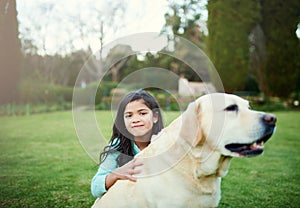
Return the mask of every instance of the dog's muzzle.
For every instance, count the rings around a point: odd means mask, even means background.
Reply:
[[[264,114],[261,118],[261,122],[262,122],[265,129],[264,132],[263,136],[257,140],[251,143],[233,143],[225,145],[225,148],[232,152],[236,153],[241,157],[257,156],[263,153],[264,143],[268,141],[273,134],[275,129],[275,125],[277,120],[274,114]]]

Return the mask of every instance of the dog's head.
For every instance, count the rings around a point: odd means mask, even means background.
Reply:
[[[271,114],[267,114],[263,112],[254,111],[250,109],[248,101],[237,96],[220,93],[215,93],[200,97],[195,102],[191,103],[183,114],[182,127],[180,133],[181,138],[186,139],[194,148],[198,145],[206,145],[213,151],[219,151],[223,156],[238,157],[243,157],[260,155],[263,151],[264,144],[272,135],[275,129],[276,117]]]

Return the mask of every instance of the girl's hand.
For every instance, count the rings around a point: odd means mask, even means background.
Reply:
[[[131,181],[136,182],[137,180],[133,175],[141,173],[141,167],[143,164],[141,160],[142,159],[135,158],[134,159],[130,161],[124,165],[114,170],[112,173],[116,175],[118,181],[119,180],[129,180]]]
[[[138,181],[137,180],[133,175],[141,173],[142,170],[141,167],[143,164],[141,161],[141,159],[134,158],[134,159],[122,166],[116,169],[111,173],[106,176],[105,182],[105,186],[107,190],[118,180],[129,180],[134,182]]]

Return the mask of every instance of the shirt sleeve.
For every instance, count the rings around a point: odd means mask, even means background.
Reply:
[[[97,172],[93,178],[91,182],[91,191],[93,196],[96,197],[100,197],[107,192],[107,190],[105,186],[105,182],[106,176],[118,167],[117,160],[119,153],[115,152],[117,153],[112,153],[108,154],[104,161],[101,164]]]

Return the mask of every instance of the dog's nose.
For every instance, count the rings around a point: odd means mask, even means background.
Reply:
[[[276,120],[277,120],[275,115],[271,114],[266,114],[264,115],[263,115],[262,119],[264,123],[270,126],[274,126],[276,122]]]

